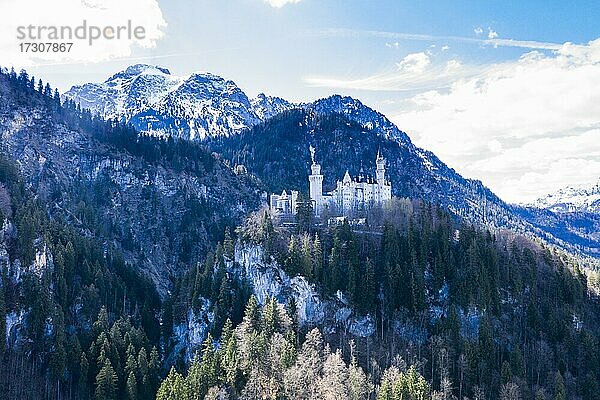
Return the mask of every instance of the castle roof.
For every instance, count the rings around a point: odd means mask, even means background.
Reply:
[[[351,178],[348,170],[347,169],[343,179],[343,183],[347,183],[351,182]]]

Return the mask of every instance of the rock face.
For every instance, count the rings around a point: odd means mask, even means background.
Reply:
[[[247,96],[234,82],[209,73],[194,73],[187,77],[172,76],[167,69],[138,63],[114,75],[102,83],[87,83],[81,86],[75,86],[65,93],[64,97],[75,101],[95,114],[108,119],[124,120],[133,124],[138,131],[157,136],[170,136],[192,140],[201,140],[231,135],[293,107],[292,104],[282,99],[261,94],[255,99],[250,100]]]
[[[324,333],[350,335],[363,338],[371,336],[375,333],[376,328],[374,319],[370,314],[362,315],[356,312],[340,291],[334,297],[325,299],[319,294],[315,285],[302,276],[289,277],[280,265],[275,262],[265,263],[263,259],[263,250],[261,246],[238,242],[235,247],[234,260],[224,259],[228,273],[238,280],[244,279],[244,284],[248,284],[259,305],[265,305],[270,298],[274,298],[282,307],[287,306],[292,298],[296,305],[296,317],[300,326],[308,329],[319,327]],[[186,362],[191,361],[212,327],[214,320],[214,305],[207,299],[199,298],[200,307],[195,311],[189,308],[183,321],[173,326],[173,347],[169,357],[174,357],[178,354],[183,354]]]
[[[369,337],[375,332],[375,323],[370,315],[360,315],[355,312],[340,292],[338,296],[328,299],[324,299],[318,294],[314,284],[309,283],[305,277],[300,275],[290,278],[276,262],[267,263],[263,262],[263,252],[260,246],[237,244],[235,254],[235,265],[244,270],[244,275],[248,281],[259,304],[263,305],[271,297],[275,298],[280,304],[285,305],[293,298],[296,304],[297,316],[299,324],[306,327],[322,326],[325,333],[347,332],[360,337]]]

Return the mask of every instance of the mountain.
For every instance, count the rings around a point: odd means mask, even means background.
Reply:
[[[282,99],[261,94],[255,99],[250,99],[234,82],[209,73],[194,73],[187,77],[172,76],[168,69],[138,63],[114,75],[102,83],[88,83],[81,86],[74,86],[64,94],[64,98],[73,100],[93,113],[107,119],[115,119],[129,122],[139,131],[158,136],[170,136],[192,140],[197,140],[230,135],[252,126],[282,111],[292,108],[292,104]]]
[[[374,112],[363,105],[359,105],[358,112],[341,114],[327,109],[339,110],[338,104],[343,104],[343,98],[335,96],[316,102],[319,106],[287,111],[249,130],[233,136],[208,143],[212,149],[237,164],[242,164],[262,181],[271,193],[280,193],[284,190],[308,190],[308,174],[311,160],[308,146],[315,146],[317,160],[321,164],[324,177],[324,191],[334,190],[336,180],[341,179],[347,169],[353,175],[375,173],[375,156],[379,150],[386,159],[388,176],[392,183],[393,196],[420,199],[443,206],[454,214],[472,223],[486,226],[493,230],[507,229],[520,234],[540,238],[548,243],[560,246],[571,251],[596,256],[600,256],[600,239],[574,224],[565,223],[552,211],[526,208],[505,203],[479,181],[466,179],[443,163],[432,153],[414,146],[405,134],[396,128],[381,115],[381,124],[369,124],[359,117]],[[356,101],[344,100],[354,105],[361,104]]]
[[[583,212],[590,213],[600,214],[600,180],[596,184],[590,187],[565,187],[556,192],[540,198],[529,204],[528,206],[543,209],[547,209],[557,213]]]
[[[416,150],[416,148],[406,133],[402,131],[382,114],[368,107],[358,100],[347,96],[333,95],[329,97],[317,100],[312,103],[308,103],[304,104],[304,108],[308,109],[320,114],[335,113],[343,115],[347,118],[357,123],[365,129],[376,132],[383,137],[396,140],[406,147]]]
[[[576,244],[579,250],[586,254],[599,258],[598,243],[600,243],[600,182],[593,186],[587,187],[566,187],[552,194],[542,197],[523,207],[515,207],[518,214],[529,221],[541,230],[561,239],[566,243]]]
[[[18,164],[23,177],[38,199],[46,204],[51,215],[63,219],[82,232],[122,251],[127,262],[152,279],[163,296],[170,288],[170,277],[185,266],[198,260],[221,239],[226,226],[235,227],[249,211],[260,206],[262,190],[260,182],[250,175],[237,174],[219,157],[210,153],[200,145],[187,141],[164,140],[150,137],[139,137],[136,131],[122,124],[108,123],[76,110],[72,101],[61,107],[58,99],[46,96],[1,74],[0,79],[0,130],[2,137],[0,152]],[[112,82],[129,82],[131,88],[136,86],[129,81],[132,75],[138,76],[135,68],[113,76]],[[169,79],[166,70],[153,70],[143,75],[144,79]],[[129,99],[122,99],[125,105]]]
[[[407,135],[383,115],[354,98],[335,95],[312,102],[295,105],[283,99],[262,94],[251,100],[232,82],[211,74],[193,74],[186,79],[173,77],[167,69],[145,65],[135,65],[115,75],[102,84],[88,84],[73,88],[64,95],[101,116],[130,121],[138,131],[193,140],[204,140],[212,150],[220,152],[234,164],[243,164],[275,193],[285,189],[303,189],[307,186],[308,146],[316,144],[321,154],[326,186],[331,189],[335,179],[340,178],[347,168],[356,175],[362,167],[369,167],[378,149],[382,148],[388,160],[388,171],[394,185],[394,195],[422,199],[442,205],[458,216],[493,229],[509,229],[518,233],[537,237],[568,250],[598,257],[600,253],[600,242],[593,231],[597,226],[595,221],[577,219],[566,221],[552,210],[506,204],[479,181],[464,178],[429,151],[416,147]]]

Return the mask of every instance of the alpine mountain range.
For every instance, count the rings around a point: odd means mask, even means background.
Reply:
[[[395,183],[393,195],[421,199],[444,206],[454,214],[493,229],[509,229],[517,233],[535,237],[572,252],[596,258],[600,256],[600,214],[598,185],[588,190],[568,188],[526,205],[508,204],[493,193],[481,181],[464,178],[430,152],[414,145],[407,134],[381,114],[353,98],[335,95],[308,103],[295,104],[284,99],[261,94],[251,99],[232,81],[210,73],[194,73],[186,77],[173,76],[168,69],[151,65],[137,64],[115,74],[102,83],[89,83],[73,87],[63,95],[99,117],[130,123],[138,131],[144,134],[202,142],[211,149],[222,154],[230,165],[244,164],[248,171],[263,181],[269,191],[282,190],[284,179],[273,179],[272,169],[253,161],[247,150],[266,137],[274,164],[296,187],[306,189],[305,174],[310,164],[309,146],[325,139],[312,116],[331,116],[334,126],[328,129],[339,133],[332,142],[321,141],[320,155],[333,176],[341,176],[346,169],[357,174],[365,161],[373,157],[370,153],[381,148],[387,160],[390,176]],[[286,124],[286,120],[297,120],[298,124],[289,124],[295,132],[292,141],[271,137],[271,126]],[[351,154],[341,155],[349,150]]]

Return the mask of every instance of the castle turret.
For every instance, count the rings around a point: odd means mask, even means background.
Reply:
[[[377,165],[376,173],[376,177],[377,183],[381,186],[385,185],[385,160],[381,155],[379,151],[378,150],[376,161],[376,167]]]
[[[316,215],[319,215],[323,205],[323,194],[322,190],[323,182],[323,176],[321,173],[321,167],[315,160],[314,154],[315,150],[312,146],[310,148],[312,161],[311,170],[311,175],[309,175],[310,198],[314,203],[314,207]]]

